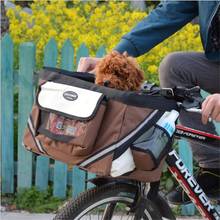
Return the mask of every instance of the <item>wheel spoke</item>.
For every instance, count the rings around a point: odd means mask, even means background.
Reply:
[[[115,220],[131,220],[134,218],[132,213],[128,214],[128,211],[126,210],[127,204],[123,204],[123,202],[117,202],[119,203],[113,202],[109,203],[107,203],[103,208],[103,204],[102,206],[95,207],[97,208],[91,210],[84,215],[80,220],[112,220],[110,219]]]
[[[102,220],[110,220],[112,217],[114,212],[115,206],[116,208],[116,203],[109,203],[111,204],[107,204],[104,211],[103,215]]]

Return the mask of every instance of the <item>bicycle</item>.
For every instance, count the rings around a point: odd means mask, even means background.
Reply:
[[[159,192],[159,182],[145,183],[117,178],[98,177],[90,180],[96,187],[86,191],[79,195],[77,199],[71,199],[57,214],[54,219],[56,220],[83,219],[100,219],[105,220],[116,219],[146,219],[150,220],[155,219],[169,219],[174,220],[175,217],[169,205],[163,195]],[[171,149],[167,155],[165,160],[170,171],[200,212],[203,217],[212,220],[220,219],[220,215],[210,200],[201,188],[182,160],[177,153],[175,149]],[[159,94],[169,98],[175,99],[178,102],[179,108],[189,112],[200,112],[201,100],[199,87],[194,87],[190,89],[182,88],[177,88],[173,89],[169,88],[165,89],[160,89],[150,84],[146,84],[144,90],[149,94]],[[213,141],[218,141],[220,145],[220,136],[215,135],[183,126],[181,125],[176,125],[176,130],[174,134],[174,138],[185,138],[200,142]],[[217,196],[212,198],[218,201],[220,200]]]

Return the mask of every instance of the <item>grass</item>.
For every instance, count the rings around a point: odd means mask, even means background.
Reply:
[[[2,195],[2,206],[5,206],[7,210],[24,210],[28,211],[32,213],[48,213],[55,212],[58,208],[64,201],[64,200],[57,198],[52,196],[52,188],[50,187],[45,191],[40,191],[35,187],[33,187],[29,189],[23,189],[14,195]]]

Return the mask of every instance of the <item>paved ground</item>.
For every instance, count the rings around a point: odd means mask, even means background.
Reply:
[[[52,220],[54,216],[54,214],[35,214],[25,213],[7,212],[1,212],[0,215],[0,219],[3,220]],[[186,217],[182,218],[177,218],[177,220],[202,220],[201,218],[197,217]],[[97,219],[95,217],[91,219],[93,220]],[[115,220],[117,220],[116,217]],[[118,219],[120,219],[119,217]]]
[[[2,212],[0,216],[0,219],[3,220],[52,220],[54,216],[54,214],[34,214],[24,213],[8,212]]]

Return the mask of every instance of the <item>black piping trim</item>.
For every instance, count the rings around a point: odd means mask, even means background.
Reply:
[[[39,124],[40,115],[40,111],[37,119],[37,124],[35,128],[34,125],[34,121],[31,113],[30,115],[29,116],[29,117],[35,132],[35,136],[37,133],[37,128]]]
[[[49,155],[42,145],[40,141],[39,142],[41,145],[43,152],[39,149],[37,142],[36,142],[34,134],[33,134],[29,125],[28,123],[27,125],[29,130],[33,140],[34,140],[34,142],[39,151],[39,152],[44,153],[48,155]]]
[[[54,134],[46,129],[45,129],[41,127],[40,126],[38,130],[39,132],[40,133],[41,133],[52,139],[56,141],[67,142],[68,142],[75,138],[76,137],[73,137],[65,135]]]
[[[30,149],[27,148],[29,147],[24,144],[22,144],[25,149],[26,150],[30,152],[37,157],[41,155],[42,154],[39,154],[33,151],[32,151],[31,147]]]
[[[32,124],[32,126],[34,130],[35,133],[34,134],[35,137],[37,133],[37,130],[34,126],[34,122],[31,114],[29,117]]]
[[[123,145],[125,144],[122,145],[116,149],[115,150],[114,154],[113,159],[114,160],[120,157],[130,146],[128,145]]]
[[[123,152],[118,156],[116,155],[118,155],[117,152],[119,151],[120,152],[119,148],[120,148],[120,147],[115,150],[113,157],[113,160],[117,159],[119,156],[127,150],[129,146],[126,148],[125,148]],[[119,133],[120,136],[122,129],[123,125],[125,116],[126,115],[127,107],[128,106],[126,106],[123,116],[121,125]]]
[[[34,130],[35,134],[34,135],[34,140],[37,133],[37,131],[35,127],[34,126],[32,115],[29,116],[31,117],[29,117],[32,124],[32,126]],[[44,152],[47,153],[45,149],[39,140],[38,140],[41,147]],[[39,114],[40,116],[40,113]]]
[[[48,70],[55,72],[57,72],[64,75],[71,77],[74,77],[80,79],[85,80],[89,82],[94,82],[95,80],[95,75],[87,72],[75,72],[66,70],[53,67],[44,66],[43,69]]]
[[[82,165],[83,161],[85,161],[90,158],[90,157],[76,164],[76,166],[83,167],[81,168],[86,168],[97,161],[98,161],[113,153],[115,151],[113,150],[112,150],[107,153],[103,155],[91,162],[84,166],[80,166],[81,163]]]
[[[138,169],[136,168],[133,170],[128,172],[121,175],[121,177],[126,176],[128,176],[132,173]]]
[[[164,128],[156,124],[155,123],[155,127],[161,129],[165,134],[166,132],[166,136],[167,135],[169,139],[171,138],[168,131]]]
[[[39,142],[39,143],[44,152],[48,155],[49,155],[40,141]]]

